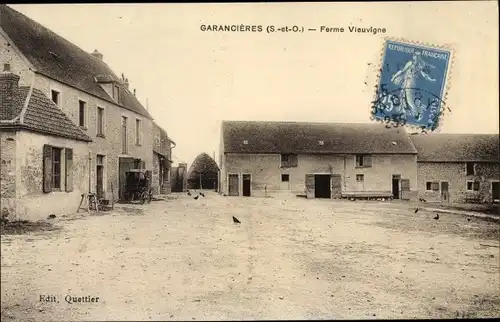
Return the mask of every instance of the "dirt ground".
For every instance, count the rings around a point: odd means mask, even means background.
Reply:
[[[264,198],[224,197],[210,193],[197,200],[183,194],[172,200],[156,201],[148,205],[118,205],[114,212],[53,219],[56,229],[1,236],[1,321],[22,320],[222,320],[289,319],[361,319],[500,317],[499,223],[450,214],[440,214],[439,220],[433,220],[435,214],[422,210],[416,213],[412,204],[396,203]],[[100,297],[96,302],[78,302],[70,304],[65,301],[67,297]],[[40,302],[40,296],[54,296],[56,302]],[[232,216],[238,217],[242,224],[233,224]]]

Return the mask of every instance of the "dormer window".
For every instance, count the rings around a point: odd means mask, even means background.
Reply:
[[[243,143],[244,145],[248,145],[249,141],[248,143],[248,140],[244,140]]]
[[[318,143],[319,145],[323,146],[324,145],[324,141],[323,140],[319,140]]]
[[[120,102],[120,89],[118,85],[113,85],[113,98],[116,102]]]
[[[58,106],[59,106],[60,97],[60,93],[59,92],[55,90],[51,90],[51,98],[54,103]]]

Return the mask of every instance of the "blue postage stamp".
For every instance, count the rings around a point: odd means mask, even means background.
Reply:
[[[446,84],[452,54],[451,50],[397,41],[387,40],[385,43],[380,76],[376,96],[372,108],[372,117],[378,120],[395,123],[399,125],[410,125],[425,130],[434,130],[438,127],[441,115],[445,107],[444,98],[446,91]]]

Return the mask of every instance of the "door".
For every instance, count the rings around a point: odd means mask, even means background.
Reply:
[[[122,157],[120,158],[119,159],[119,197],[122,201],[123,200],[125,191],[126,181],[126,172],[129,170],[134,168],[134,158],[128,158]]]
[[[249,174],[243,174],[242,181],[243,196],[250,197],[251,195],[251,175]]]
[[[500,202],[500,182],[492,182],[492,198],[494,202]]]
[[[331,176],[332,191],[331,192],[332,198],[340,198],[342,193],[342,186],[341,179],[341,175],[337,174],[335,174]]]
[[[399,199],[400,197],[400,184],[401,176],[399,175],[393,175],[392,178],[392,193],[393,199]]]
[[[315,178],[314,174],[306,174],[305,177],[306,195],[307,198],[309,199],[314,198],[315,194]]]
[[[405,200],[409,200],[410,198],[410,180],[408,179],[401,179],[400,183],[401,185],[401,199]]]
[[[331,198],[331,175],[321,174],[323,175],[315,175],[315,198]]]
[[[237,174],[229,174],[228,179],[228,195],[231,196],[239,196],[239,175]]]
[[[98,198],[104,198],[104,157],[101,155],[97,155],[96,162],[96,191]]]
[[[283,191],[289,191],[290,189],[290,175],[288,174],[281,174],[281,180],[280,189]]]
[[[448,202],[449,202],[449,183],[444,181],[440,183],[441,191],[441,201]]]
[[[364,174],[356,174],[356,191],[361,192],[365,190],[364,185]]]

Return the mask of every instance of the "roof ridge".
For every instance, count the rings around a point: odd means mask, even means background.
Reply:
[[[36,73],[33,73],[33,77],[31,86],[29,88],[27,96],[24,103],[23,108],[20,113],[19,116],[19,118],[20,124],[24,124],[24,118],[30,102],[33,91],[34,86],[36,78]]]
[[[271,121],[273,120],[268,121],[262,120],[222,120],[222,123],[264,123],[287,124],[316,124],[327,125],[331,124],[340,125],[367,125],[380,127],[380,124],[376,123],[368,122],[334,122],[328,121],[329,122],[314,121]]]
[[[6,16],[0,22],[2,30],[24,59],[33,66],[34,72],[52,79],[114,105],[131,111],[152,120],[152,115],[130,91],[120,78],[106,62],[98,58],[56,32],[9,6],[2,3],[0,7],[1,14]],[[120,85],[121,98],[120,102],[116,102],[107,91],[95,81],[94,75],[107,74]],[[57,61],[49,52],[57,52]]]

